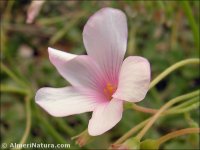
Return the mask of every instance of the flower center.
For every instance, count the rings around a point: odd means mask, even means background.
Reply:
[[[106,87],[104,89],[104,93],[107,99],[108,98],[110,101],[112,98],[112,96],[115,91],[116,91],[117,87],[116,86],[109,83],[107,83]]]

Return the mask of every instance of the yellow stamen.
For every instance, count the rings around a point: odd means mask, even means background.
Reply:
[[[106,87],[104,89],[104,93],[106,97],[110,100],[112,99],[112,96],[115,91],[116,91],[116,86],[109,83],[107,83]]]

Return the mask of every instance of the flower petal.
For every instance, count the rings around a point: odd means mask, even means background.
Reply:
[[[105,82],[102,74],[98,66],[93,59],[88,56],[87,56],[81,55],[83,56],[78,56],[71,60],[65,63],[61,66],[59,67],[59,71],[61,75],[75,87],[87,88],[100,93],[103,94],[103,89],[105,85]]]
[[[61,66],[68,61],[76,57],[77,55],[72,54],[62,51],[52,48],[49,47],[48,50],[49,54],[49,58],[52,64],[59,70],[60,66]]]
[[[118,88],[114,94],[113,93],[113,97],[131,102],[138,102],[144,99],[145,96],[149,88],[150,80],[150,66],[149,62],[145,58],[137,56],[131,56],[127,58],[123,62],[120,74]]]
[[[83,33],[83,39],[85,47],[87,51],[88,55],[95,59],[100,66],[103,72],[107,77],[110,82],[114,82],[118,81],[118,77],[120,68],[123,60],[126,49],[127,43],[127,22],[125,14],[121,11],[117,9],[109,8],[103,8],[92,16],[85,25]]]
[[[121,100],[115,99],[113,99],[109,102],[103,103],[97,107],[94,111],[92,115],[92,117],[89,122],[88,129],[90,135],[95,136],[102,134],[107,131],[114,127],[121,119],[122,117],[123,107],[123,103]]]
[[[97,102],[91,97],[93,96],[89,96],[82,93],[72,87],[58,88],[50,88],[46,87],[38,90],[35,97],[36,103],[42,107],[44,109],[50,114],[57,117],[69,116],[70,115],[77,114],[85,112],[93,111],[96,106]]]

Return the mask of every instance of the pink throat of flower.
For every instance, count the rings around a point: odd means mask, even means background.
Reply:
[[[111,100],[112,98],[113,93],[116,91],[117,87],[116,86],[109,83],[107,83],[106,87],[104,89],[104,94],[108,100]]]

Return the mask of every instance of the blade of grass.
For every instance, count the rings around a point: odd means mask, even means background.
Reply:
[[[54,44],[63,37],[64,37],[65,34],[73,27],[75,27],[73,26],[79,22],[81,17],[82,17],[87,13],[85,12],[86,13],[82,12],[84,13],[80,13],[76,16],[77,17],[67,23],[68,24],[61,29],[53,36],[52,37],[49,42],[51,46],[53,44]]]
[[[195,44],[196,44],[197,50],[199,50],[199,29],[194,17],[193,13],[192,15],[192,11],[191,7],[189,3],[189,1],[182,1],[182,3],[183,9],[188,19],[190,26],[192,30]]]

